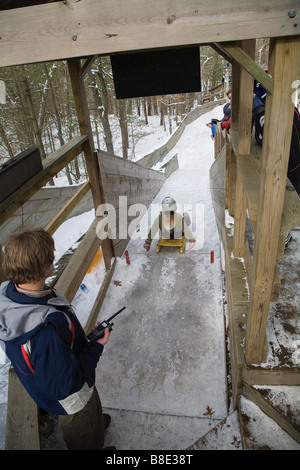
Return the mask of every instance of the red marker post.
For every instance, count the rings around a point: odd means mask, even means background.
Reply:
[[[127,264],[130,265],[130,261],[128,252],[126,249],[125,253],[126,259]]]

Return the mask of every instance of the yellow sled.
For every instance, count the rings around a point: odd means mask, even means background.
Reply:
[[[175,247],[180,248],[180,253],[183,253],[185,249],[186,238],[184,234],[181,239],[167,239],[160,237],[160,238],[157,244],[157,252],[159,252],[162,246],[163,247]]]

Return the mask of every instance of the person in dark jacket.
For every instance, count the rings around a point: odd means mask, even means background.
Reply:
[[[109,330],[106,328],[104,337],[92,343],[87,340],[85,333],[70,304],[62,294],[46,285],[45,280],[53,273],[54,249],[54,241],[50,234],[42,229],[31,229],[11,235],[5,243],[2,264],[3,270],[9,280],[0,285],[0,345],[5,352],[22,384],[39,407],[52,414],[59,415],[65,441],[69,450],[83,450],[102,449],[104,444],[104,430],[110,422],[110,417],[103,414],[100,400],[95,385],[95,369],[109,338]]]
[[[300,117],[298,109],[294,107],[293,123],[290,149],[287,176],[292,184],[299,197],[300,195]],[[265,115],[265,111],[266,91],[262,85],[255,81],[254,86],[254,93],[252,121],[255,127],[255,137],[256,141],[259,145],[263,145],[263,135]],[[285,245],[286,249],[292,238],[291,234],[288,232],[286,238]]]
[[[288,172],[287,175],[293,185],[299,196],[300,196],[300,117],[298,109],[296,107],[294,108],[293,125],[290,152],[288,168]]]
[[[229,131],[231,126],[231,94],[232,94],[231,90],[232,89],[228,90],[227,95],[230,101],[224,105],[223,110],[224,115],[221,121],[221,127],[222,129],[226,129],[226,131],[229,135]]]
[[[221,121],[221,122],[224,121],[228,120],[231,116],[231,101],[232,91],[230,88],[226,93],[229,100],[230,101],[226,103],[223,108],[223,113],[224,115]]]

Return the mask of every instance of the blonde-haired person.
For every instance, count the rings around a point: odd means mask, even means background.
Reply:
[[[3,282],[0,287],[0,343],[24,387],[39,407],[54,415],[58,415],[62,426],[64,439],[69,450],[87,450],[102,449],[104,444],[104,429],[109,425],[110,417],[103,414],[99,396],[94,384],[96,367],[105,345],[109,338],[109,330],[106,329],[104,337],[92,343],[88,341],[83,329],[67,299],[60,293],[46,285],[46,279],[53,273],[54,251],[54,241],[51,235],[43,229],[28,229],[11,235],[4,245],[2,264],[3,271],[9,281]]]

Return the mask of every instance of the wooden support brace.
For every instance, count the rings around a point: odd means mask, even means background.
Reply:
[[[66,218],[71,212],[78,203],[90,189],[90,184],[88,180],[73,196],[58,213],[45,228],[50,234],[53,234],[58,228],[66,219]]]
[[[100,217],[96,217],[92,223],[76,251],[60,276],[55,286],[56,289],[64,294],[71,303],[83,279],[99,248],[102,241],[98,238],[96,229],[98,223],[101,219]]]
[[[43,165],[43,169],[13,193],[0,203],[0,225],[10,217],[27,201],[60,171],[72,160],[83,151],[87,138],[86,134],[74,137],[74,138],[52,154],[47,157],[42,163]]]
[[[249,56],[245,50],[234,43],[219,43],[218,46],[221,52],[223,49],[223,53],[230,57],[236,61],[254,78],[263,85],[263,86],[268,92],[272,93],[273,89],[273,81],[272,77],[268,74],[255,62],[254,57]]]
[[[238,130],[237,153],[240,155],[246,155],[250,154],[252,116],[253,96],[253,78],[247,73],[245,69],[241,68],[238,72],[240,73],[239,82],[239,112],[237,121],[238,125]],[[240,171],[237,172],[236,193],[235,220],[234,233],[234,253],[236,257],[244,257],[245,241],[246,215],[247,203]],[[255,41],[253,40],[241,41],[241,50],[250,58],[255,56]]]
[[[245,236],[246,218],[247,202],[242,180],[241,175],[239,170],[237,170],[236,189],[236,193],[235,195],[236,199],[234,225],[234,256],[238,258],[243,258],[245,253]]]
[[[246,362],[259,364],[262,358],[268,315],[276,262],[283,207],[293,119],[292,82],[297,78],[299,62],[299,38],[288,39],[284,38],[276,39],[271,42],[269,70],[274,79],[273,95],[267,96],[266,105],[261,176],[258,219],[253,264],[253,281],[250,296],[250,303],[246,334]],[[280,120],[280,132],[278,132],[278,124]]]
[[[80,79],[83,79],[85,75],[89,72],[98,56],[96,55],[88,57],[82,66],[79,72],[79,75]]]
[[[13,368],[11,368],[9,372],[9,384],[7,410],[6,429],[5,450],[40,450],[39,426],[38,413],[38,407],[29,395],[19,380]]]
[[[87,101],[83,79],[83,72],[84,68],[81,68],[80,59],[75,58],[73,59],[68,59],[68,64],[71,81],[79,125],[81,133],[88,135],[89,139],[84,149],[86,162],[95,210],[97,210],[98,206],[105,202],[105,197],[102,184],[100,168],[98,162],[97,155],[94,151],[94,146]],[[106,239],[103,244],[103,256],[106,269],[109,269],[111,260],[114,254],[113,248],[110,240]]]

